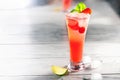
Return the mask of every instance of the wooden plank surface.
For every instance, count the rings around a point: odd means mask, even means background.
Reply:
[[[46,5],[48,6],[33,7],[33,8],[14,10],[0,10],[0,80],[55,80],[66,79],[66,76],[61,78],[55,75],[51,72],[51,65],[55,65],[64,66],[69,64],[69,47],[65,22],[65,13],[53,10],[59,5]],[[97,0],[93,0],[91,1],[86,1],[86,2],[89,6],[93,8],[93,14],[90,21],[86,38],[84,53],[85,56],[89,56],[94,60],[98,60],[102,61],[102,65],[100,70],[98,70],[99,72],[103,74],[105,80],[119,80],[120,78],[120,48],[120,29],[119,24],[120,26],[120,20],[112,8],[103,0],[104,1]],[[73,78],[80,78],[86,76],[90,76],[93,72],[97,71],[95,70],[91,70],[89,71],[81,71],[76,73],[70,74],[67,78],[67,79],[71,78],[71,80],[76,80]],[[95,6],[99,6],[102,5],[102,7],[97,7]]]

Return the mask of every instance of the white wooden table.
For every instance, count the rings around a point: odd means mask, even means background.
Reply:
[[[69,46],[67,37],[67,33],[65,23],[65,17],[63,12],[57,11],[55,9],[61,6],[57,5],[47,5],[45,6],[35,7],[31,8],[14,10],[6,10],[0,10],[0,80],[56,80],[60,79],[60,77],[53,74],[51,70],[51,65],[56,65],[63,66],[68,64],[69,62]],[[91,17],[88,30],[86,39],[84,55],[90,56],[93,60],[101,60],[102,62],[101,70],[98,71],[103,75],[104,79],[105,80],[120,80],[120,20],[116,13],[114,11],[109,5],[109,4],[104,1],[98,0],[87,0],[86,3],[89,6],[93,9],[93,13]],[[81,80],[81,77],[85,76],[89,76],[95,71],[93,70],[89,71],[81,71],[76,73],[70,74],[67,76],[66,80]]]

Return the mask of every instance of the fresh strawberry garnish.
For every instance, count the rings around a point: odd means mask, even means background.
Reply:
[[[79,33],[84,33],[85,31],[85,27],[79,27]]]
[[[77,20],[72,19],[68,19],[68,25],[71,29],[76,30],[78,30],[79,29],[78,22]]]
[[[83,10],[82,13],[91,14],[92,12],[93,11],[89,8],[87,8]]]

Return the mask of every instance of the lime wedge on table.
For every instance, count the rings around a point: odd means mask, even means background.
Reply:
[[[61,67],[52,65],[54,66],[50,67],[52,68],[53,73],[60,76],[64,75],[68,73],[68,69]]]

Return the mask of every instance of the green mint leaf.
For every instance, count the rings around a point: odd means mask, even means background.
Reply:
[[[80,5],[78,3],[75,8],[75,10],[80,11]]]
[[[82,11],[87,8],[85,4],[82,2],[81,3],[81,11]]]
[[[73,13],[74,12],[80,12],[75,9],[73,9],[69,12]]]
[[[80,2],[80,4],[79,2],[75,8],[77,11],[78,9],[80,13],[81,12],[86,8],[86,5],[82,2]]]
[[[74,9],[70,11],[73,12],[77,12],[81,13],[85,8],[86,10],[86,6],[83,2],[79,2],[81,3],[78,3]]]

